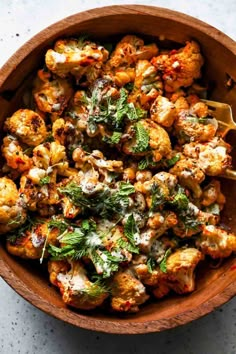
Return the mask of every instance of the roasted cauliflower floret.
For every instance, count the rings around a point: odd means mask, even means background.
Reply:
[[[29,156],[25,154],[22,147],[17,139],[12,136],[9,135],[3,138],[3,144],[1,148],[2,152],[3,155],[6,160],[8,166],[19,171],[19,172],[23,172],[28,170],[31,168],[32,164],[32,160]]]
[[[103,286],[98,283],[92,283],[88,278],[85,270],[81,263],[77,261],[74,261],[70,263],[72,268],[69,271],[66,265],[59,262],[59,266],[56,262],[50,262],[49,267],[50,279],[53,284],[59,287],[61,293],[64,301],[67,305],[80,309],[85,310],[90,310],[102,305],[102,304],[109,294],[107,290]]]
[[[46,170],[48,174],[52,172],[54,167],[55,167],[58,173],[62,173],[63,175],[63,171],[67,168],[68,168],[68,162],[66,162],[66,156],[65,147],[57,142],[53,142],[51,143],[47,142],[36,147],[33,151],[33,161],[36,167]]]
[[[143,59],[149,60],[158,53],[158,49],[155,44],[145,45],[143,40],[134,35],[126,35],[116,46],[115,50],[112,52],[111,57],[108,63],[109,67],[113,68],[124,67],[128,67],[133,65],[139,60],[145,60]]]
[[[140,232],[139,246],[142,252],[147,253],[151,252],[153,246],[158,238],[164,234],[168,229],[174,227],[178,222],[177,217],[175,213],[170,211],[166,211],[162,213],[153,213],[153,215],[149,217],[148,222],[147,220],[147,225],[149,228]]]
[[[213,258],[225,258],[230,256],[232,252],[236,252],[236,238],[235,234],[228,232],[225,230],[213,225],[205,225],[201,234],[199,238],[196,242],[196,244],[204,254],[211,256]]]
[[[200,185],[203,181],[205,179],[205,175],[203,171],[200,167],[197,160],[188,158],[183,158],[177,162],[173,168],[171,168],[169,172],[177,176],[179,181],[182,186],[189,188],[193,192],[195,197],[198,198],[201,196],[202,192]]]
[[[171,153],[171,144],[169,136],[167,132],[160,126],[156,123],[149,119],[144,119],[133,125],[129,125],[126,132],[131,138],[124,143],[123,148],[124,153],[130,155],[139,156],[152,155],[155,162],[159,161],[164,157]]]
[[[6,177],[1,177],[0,180],[0,235],[11,231],[23,224],[26,218],[26,213],[24,209],[23,204],[16,186],[14,182],[10,179]]]
[[[183,97],[178,98],[174,105],[177,112],[177,116],[174,125],[174,133],[177,137],[180,144],[192,141],[201,142],[205,142],[211,140],[215,136],[218,126],[217,120],[213,117],[206,104],[202,102],[200,102],[198,97],[194,96],[189,96],[187,99]]]
[[[55,43],[54,50],[50,49],[47,51],[45,59],[47,68],[51,71],[59,76],[59,77],[64,78],[71,74],[76,77],[78,83],[84,75],[86,78],[86,83],[91,82],[95,80],[100,73],[102,65],[107,59],[109,53],[104,47],[89,41],[84,40],[80,39],[66,39],[64,40],[59,40]]]
[[[177,115],[175,105],[167,98],[160,95],[155,100],[152,105],[150,110],[151,118],[154,121],[161,125],[161,126],[168,127],[172,126]]]
[[[218,205],[219,205],[220,210],[222,210],[224,205],[226,201],[224,194],[221,191],[220,181],[214,179],[205,187],[204,187],[201,199],[201,204],[206,207],[208,207],[215,203]]]
[[[133,90],[129,97],[129,101],[145,109],[148,109],[157,96],[162,93],[162,86],[163,88],[162,82],[157,72],[157,69],[147,60],[139,60],[136,65],[136,70]]]
[[[6,119],[4,129],[19,138],[21,142],[22,142],[30,146],[36,146],[41,143],[46,139],[47,133],[46,126],[44,121],[40,115],[33,111],[28,109],[20,109],[15,112],[12,116]]]
[[[65,145],[70,152],[70,149],[74,150],[74,148],[75,148],[83,142],[83,136],[79,129],[76,128],[78,127],[71,122],[62,118],[59,118],[54,121],[52,128],[52,134],[54,138],[55,142],[57,142],[61,145]]]
[[[166,262],[166,266],[168,281],[170,285],[171,289],[180,294],[191,292],[195,289],[195,276],[194,272],[196,267],[200,261],[204,258],[202,253],[198,250],[194,248],[187,248],[185,249],[178,249],[168,257]]]
[[[86,131],[88,123],[88,112],[89,114],[88,104],[89,100],[84,90],[77,90],[70,102],[69,106],[66,113],[65,114],[65,120],[76,126],[77,130],[80,131]]]
[[[197,164],[206,175],[212,176],[216,176],[224,173],[226,169],[231,167],[231,161],[232,159],[229,153],[231,149],[230,145],[225,142],[224,140],[219,137],[215,137],[210,141],[206,143],[191,143],[185,145],[183,151],[184,155],[197,160]]]
[[[174,50],[167,54],[163,54],[158,56],[152,59],[151,63],[159,70],[163,73],[164,87],[167,92],[174,92],[181,87],[187,87],[192,85],[193,81],[201,76],[201,68],[204,61],[200,51],[199,45],[196,42],[192,41],[186,43],[186,46],[178,50]]]
[[[117,272],[114,276],[112,280],[111,287],[111,306],[114,311],[121,312],[137,312],[139,309],[139,305],[141,305],[148,300],[149,296],[147,294],[144,286],[139,280],[135,278],[134,273],[129,269]]]
[[[18,256],[22,258],[35,259],[48,258],[48,253],[46,249],[46,245],[50,244],[54,245],[58,243],[57,238],[59,234],[59,230],[55,228],[51,229],[48,225],[47,220],[44,222],[40,221],[40,223],[37,223],[17,237],[14,241],[7,241],[7,248],[8,252],[14,255]]]
[[[72,87],[68,81],[64,79],[56,78],[52,80],[43,81],[38,77],[35,81],[35,83],[33,91],[33,95],[37,105],[38,109],[43,112],[52,113],[56,113],[59,115],[61,115],[68,103],[68,102],[72,96],[73,92]]]

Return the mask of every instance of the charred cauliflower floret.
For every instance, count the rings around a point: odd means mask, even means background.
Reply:
[[[232,233],[228,232],[225,230],[213,225],[207,225],[203,227],[203,230],[199,238],[196,242],[197,247],[199,247],[204,254],[208,255],[213,258],[225,258],[230,256],[232,252],[236,252],[236,236]]]
[[[208,185],[204,187],[201,199],[201,204],[205,207],[209,207],[212,205],[216,205],[216,203],[219,207],[221,211],[226,201],[224,194],[221,191],[220,181],[213,179]]]
[[[160,161],[164,157],[171,153],[171,144],[169,136],[167,132],[160,126],[156,123],[149,119],[140,120],[140,121],[134,125],[128,126],[126,134],[130,136],[130,139],[125,142],[123,146],[123,150],[125,154],[131,155],[138,156],[152,155],[154,161],[156,162]]]
[[[2,153],[5,159],[6,159],[7,165],[13,169],[17,170],[21,173],[30,169],[32,165],[32,160],[29,156],[24,153],[23,149],[18,140],[12,136],[9,135],[5,137],[4,136],[2,148],[1,146]]]
[[[52,174],[54,167],[59,174],[64,174],[65,171],[68,167],[68,163],[66,160],[66,156],[65,147],[57,142],[53,142],[51,143],[47,142],[36,147],[33,151],[33,161],[36,167],[46,170],[49,175],[51,172]]]
[[[71,268],[69,272],[66,264],[59,263],[54,261],[49,263],[49,268],[50,278],[51,282],[59,288],[63,298],[63,301],[68,305],[79,309],[86,310],[90,310],[95,308],[101,306],[104,301],[108,296],[109,294],[106,288],[98,283],[92,283],[88,278],[85,270],[81,263],[77,261],[70,262]]]
[[[204,61],[200,51],[199,45],[196,42],[192,41],[186,43],[186,46],[178,50],[173,50],[168,54],[163,54],[156,57],[152,59],[151,63],[159,70],[163,73],[164,87],[167,92],[174,92],[181,87],[187,87],[192,85],[193,81],[201,76],[201,68]]]
[[[185,249],[181,249],[177,250],[168,257],[166,263],[166,271],[168,279],[171,289],[180,294],[191,292],[195,289],[195,276],[194,272],[196,267],[200,261],[204,258],[202,253],[198,250],[194,248],[187,248]]]
[[[33,92],[34,98],[36,102],[38,109],[43,112],[52,113],[56,113],[59,115],[61,115],[68,103],[68,102],[72,96],[73,92],[72,86],[70,84],[66,79],[55,78],[51,80],[42,80],[38,77],[35,81]]]
[[[14,182],[10,179],[6,177],[1,177],[0,180],[0,235],[11,231],[23,224],[26,218],[26,213],[24,209],[22,204],[23,204],[16,186]]]
[[[114,311],[121,312],[135,312],[139,311],[139,306],[148,300],[149,296],[147,294],[144,286],[139,280],[135,278],[134,274],[131,270],[127,269],[128,270],[120,271],[115,274],[112,280],[111,287],[111,306]]]
[[[86,77],[87,84],[94,81],[100,74],[103,63],[107,60],[108,56],[108,52],[104,47],[92,42],[80,39],[66,39],[64,40],[58,40],[55,44],[54,49],[50,49],[47,51],[45,59],[47,68],[52,72],[62,78],[68,77],[69,73],[76,77],[78,83],[82,77]]]
[[[139,246],[142,252],[147,253],[151,252],[153,246],[158,238],[162,236],[168,229],[174,227],[178,222],[177,218],[175,213],[171,211],[166,211],[162,213],[157,212],[150,216],[147,222],[147,225],[149,228],[140,232]]]
[[[232,159],[229,153],[231,149],[230,145],[225,142],[224,140],[219,137],[215,137],[210,141],[206,143],[192,143],[184,145],[183,153],[187,156],[191,158],[196,159],[199,167],[207,175],[212,176],[216,176],[224,173],[226,169],[231,167],[231,161]]]
[[[157,46],[155,44],[145,45],[143,40],[134,35],[126,35],[116,46],[115,50],[111,53],[111,58],[109,61],[110,66],[115,68],[123,66],[129,66],[135,63],[139,60],[144,60],[144,59],[148,60],[157,54],[158,50]]]
[[[77,90],[70,102],[66,113],[65,114],[65,120],[76,126],[77,130],[82,131],[86,131],[88,123],[88,112],[89,114],[88,103],[89,101],[85,91],[81,90]]]
[[[148,109],[157,96],[162,93],[162,83],[155,67],[147,60],[139,60],[136,65],[136,70],[135,74],[134,87],[132,92],[129,97],[129,101],[145,109]]]
[[[187,99],[183,97],[178,98],[174,104],[176,109],[177,115],[174,125],[174,133],[177,137],[180,144],[192,141],[201,142],[205,142],[211,140],[215,136],[218,126],[217,120],[213,117],[207,106],[204,102],[200,102],[199,99],[194,96],[191,96]]]
[[[198,198],[201,196],[202,192],[200,185],[203,181],[205,179],[205,175],[202,169],[198,166],[198,161],[193,159],[187,158],[183,158],[176,163],[174,167],[170,169],[170,173],[176,175],[181,185],[188,188],[193,192],[195,197]]]
[[[22,142],[30,146],[36,146],[46,139],[47,133],[46,126],[44,121],[39,114],[31,110],[27,109],[20,109],[15,112],[12,116],[6,119],[5,124],[5,130],[19,138],[21,142]]]
[[[58,243],[57,238],[59,234],[59,230],[55,228],[50,228],[47,222],[49,220],[45,220],[45,222],[39,221],[41,222],[34,224],[31,228],[26,230],[13,241],[7,241],[7,248],[8,252],[14,255],[18,256],[22,258],[35,259],[48,258],[48,253],[45,247],[49,244],[54,245]]]
[[[55,120],[52,126],[52,134],[54,138],[55,142],[60,143],[58,144],[66,146],[69,151],[74,149],[83,142],[83,136],[79,129],[78,130],[76,125],[75,125],[70,121],[61,118]]]
[[[161,125],[161,126],[168,127],[172,126],[177,115],[175,106],[169,99],[165,97],[160,95],[155,100],[152,105],[150,110],[151,118],[154,121]]]

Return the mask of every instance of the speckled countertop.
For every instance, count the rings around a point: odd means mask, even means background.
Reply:
[[[47,354],[84,354],[111,353],[116,354],[120,353],[171,354],[236,354],[236,298],[207,316],[184,326],[160,333],[144,335],[126,336],[101,334],[80,329],[59,321],[39,311],[17,295],[4,281],[0,278],[0,354],[13,354],[17,353],[28,354],[40,353]],[[91,8],[114,4],[146,4],[159,6],[177,10],[191,15],[209,23],[236,39],[236,0],[178,0],[140,1],[82,0],[0,0],[0,67],[16,49],[40,30],[68,15]]]

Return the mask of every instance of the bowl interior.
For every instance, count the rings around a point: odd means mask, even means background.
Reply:
[[[31,85],[32,75],[43,60],[46,49],[51,46],[56,38],[86,34],[91,38],[105,42],[113,42],[125,34],[136,34],[149,41],[154,40],[162,47],[169,46],[178,47],[191,39],[197,40],[200,44],[205,59],[204,76],[210,87],[210,99],[217,100],[231,104],[236,117],[236,87],[227,87],[226,82],[229,77],[236,80],[236,53],[233,49],[233,42],[227,37],[215,29],[191,17],[167,10],[157,8],[141,6],[115,6],[90,11],[72,16],[50,27],[37,35],[17,52],[2,69],[2,76],[0,80],[0,123],[22,105],[22,93],[26,87]],[[205,264],[197,271],[197,290],[189,296],[181,296],[173,295],[164,300],[151,302],[145,305],[138,314],[126,316],[120,316],[98,311],[87,313],[76,311],[65,306],[60,295],[55,288],[49,285],[47,271],[39,269],[37,262],[23,261],[15,258],[6,253],[4,246],[4,240],[0,249],[0,273],[14,289],[36,306],[53,315],[70,323],[86,328],[115,333],[141,333],[161,330],[185,323],[210,311],[216,306],[222,304],[235,294],[231,284],[236,280],[235,269],[236,262],[233,257],[223,262],[219,268],[214,269]],[[228,225],[236,232],[235,211],[236,190],[234,181],[223,180],[223,190],[227,198],[227,203],[223,215],[223,222]],[[233,155],[235,158],[236,135],[230,132],[228,139],[233,146]]]

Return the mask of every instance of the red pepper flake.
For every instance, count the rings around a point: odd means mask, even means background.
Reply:
[[[230,267],[230,270],[235,270],[236,269],[236,265],[234,265]]]

